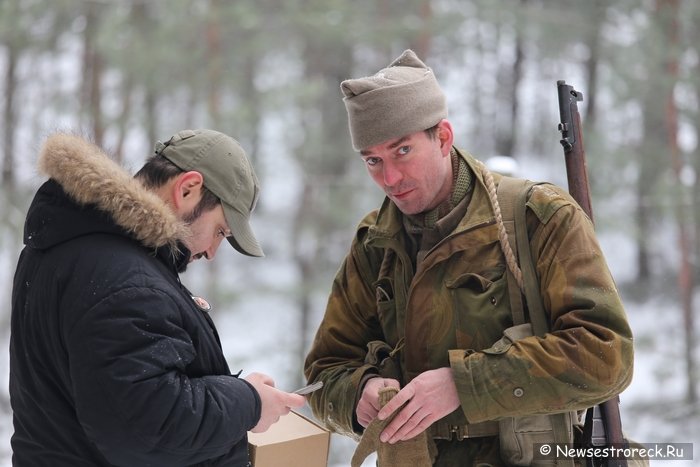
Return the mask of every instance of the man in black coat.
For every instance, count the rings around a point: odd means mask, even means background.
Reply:
[[[255,372],[243,379],[230,372],[205,301],[194,296],[180,283],[179,275],[191,261],[203,257],[211,260],[224,237],[243,255],[264,256],[248,222],[257,200],[258,180],[243,150],[233,138],[211,130],[184,130],[156,147],[156,153],[133,178],[95,146],[80,137],[59,133],[47,139],[40,153],[39,168],[50,178],[39,188],[27,214],[23,248],[14,278],[10,354],[10,390],[14,427],[12,439],[13,466],[173,466],[208,465],[246,466],[248,462],[246,431],[264,432],[285,413],[305,403],[305,397],[278,391],[270,377]]]

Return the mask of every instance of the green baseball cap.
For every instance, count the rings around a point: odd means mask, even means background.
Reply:
[[[233,235],[228,237],[229,243],[238,251],[248,256],[263,257],[264,253],[250,226],[250,216],[256,205],[259,194],[259,183],[253,168],[244,150],[236,140],[220,132],[206,129],[180,131],[165,143],[158,142],[155,146],[155,153],[161,155],[184,171],[196,171],[202,174],[205,187],[221,200],[225,217]]]

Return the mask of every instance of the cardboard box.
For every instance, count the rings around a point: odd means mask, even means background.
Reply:
[[[248,433],[248,437],[250,457],[253,467],[326,467],[328,462],[330,439],[330,432],[301,414],[292,411],[288,414],[282,417],[264,433]]]

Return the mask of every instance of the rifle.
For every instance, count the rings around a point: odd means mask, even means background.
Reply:
[[[562,80],[557,81],[560,121],[558,128],[561,133],[562,138],[560,142],[564,150],[569,192],[592,221],[593,217],[587,172],[581,122],[577,102],[583,100],[583,95]],[[619,448],[628,446],[622,431],[619,407],[619,395],[587,410],[585,420],[583,433],[584,437],[584,443],[592,447],[597,447],[607,445]],[[587,459],[587,467],[628,467],[626,458],[616,459],[609,458],[605,459]]]

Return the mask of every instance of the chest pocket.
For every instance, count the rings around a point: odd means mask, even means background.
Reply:
[[[378,318],[380,322],[386,343],[393,346],[398,342],[399,338],[398,318],[397,303],[394,288],[394,281],[388,277],[382,277],[373,284],[375,290]]]
[[[469,350],[481,350],[490,346],[501,337],[503,329],[512,326],[512,320],[508,298],[508,291],[505,270],[505,266],[498,266],[478,273],[470,272],[464,273],[453,279],[446,281],[446,286],[450,292],[456,327],[456,341],[458,348]]]

